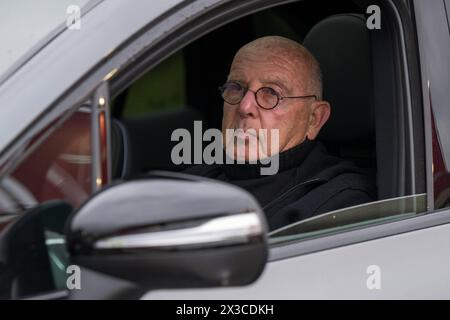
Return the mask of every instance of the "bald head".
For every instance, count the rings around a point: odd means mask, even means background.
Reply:
[[[236,54],[233,63],[237,62],[242,58],[247,59],[248,55],[256,55],[264,56],[268,59],[279,59],[288,60],[290,65],[295,71],[295,78],[291,79],[295,85],[299,85],[306,94],[315,94],[320,100],[322,96],[322,77],[320,67],[318,62],[312,54],[303,46],[297,42],[280,36],[266,36],[255,40],[243,46]]]

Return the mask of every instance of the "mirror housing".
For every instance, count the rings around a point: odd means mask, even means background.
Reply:
[[[154,172],[140,179],[120,183],[109,187],[96,194],[71,216],[67,225],[67,243],[72,262],[82,267],[134,283],[147,290],[165,288],[192,288],[226,286],[239,286],[249,284],[256,280],[264,269],[268,254],[267,243],[267,225],[261,209],[255,199],[247,192],[237,187],[213,180],[175,173]]]

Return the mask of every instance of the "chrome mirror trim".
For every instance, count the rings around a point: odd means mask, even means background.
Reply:
[[[190,249],[251,243],[257,238],[265,235],[265,229],[262,221],[257,213],[253,212],[234,215],[213,218],[197,226],[182,229],[131,234],[111,237],[99,240],[94,245],[95,249],[103,250],[108,249],[141,249],[145,248],[152,249]]]

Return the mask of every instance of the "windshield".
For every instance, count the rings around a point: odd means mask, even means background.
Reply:
[[[90,0],[17,0],[13,1],[7,0],[0,0],[0,38],[1,42],[0,51],[0,79],[4,73],[23,57],[28,52],[42,41],[58,31],[58,28],[64,28],[68,19],[73,15],[73,11],[67,10],[71,6],[78,6],[81,10]]]

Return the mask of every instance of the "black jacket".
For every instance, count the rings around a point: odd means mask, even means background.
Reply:
[[[261,164],[198,165],[185,171],[187,173],[203,176],[227,182],[242,187],[254,195],[262,207],[267,219],[271,231],[291,223],[330,211],[367,202],[374,201],[374,187],[368,177],[358,168],[350,162],[328,155],[323,145],[318,142],[308,140],[293,148],[279,154],[279,170],[277,174],[269,176],[260,175]]]

